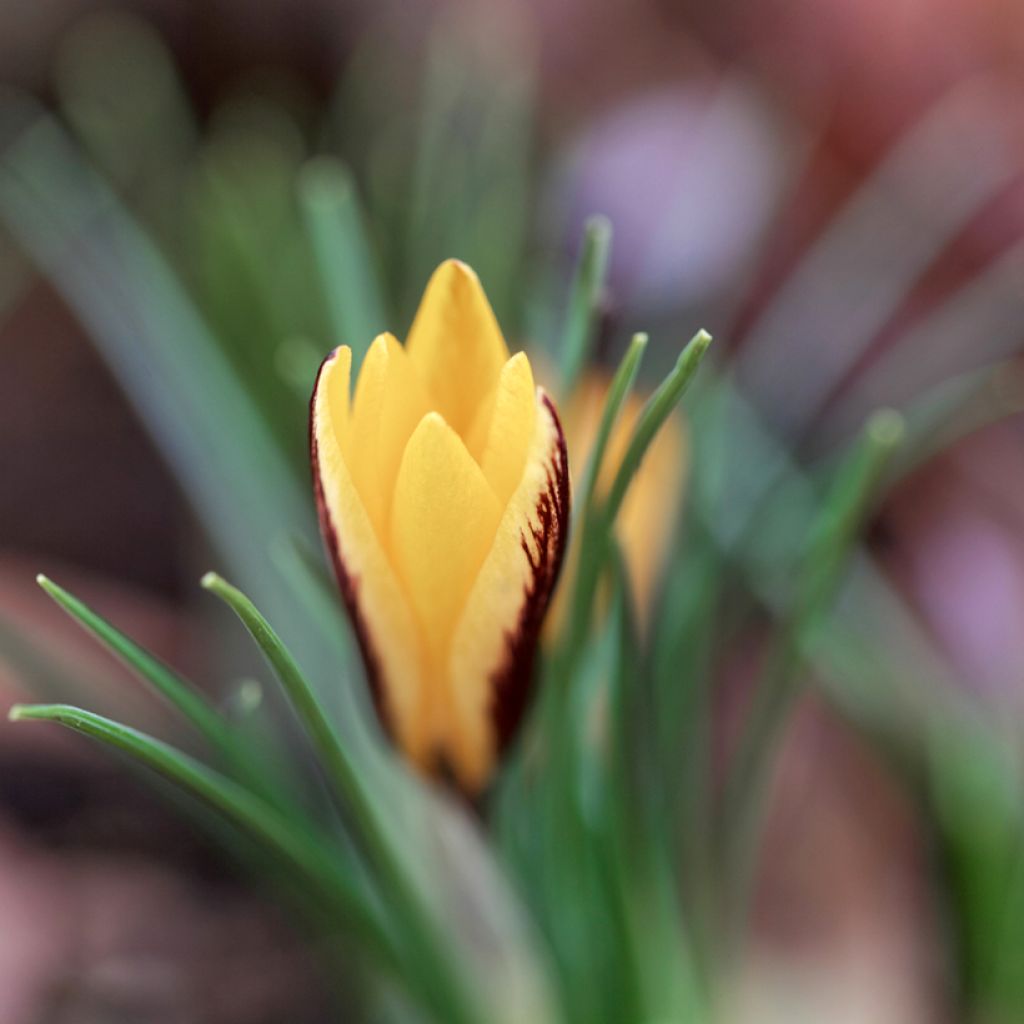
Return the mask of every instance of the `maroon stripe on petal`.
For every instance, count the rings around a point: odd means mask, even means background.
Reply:
[[[557,411],[546,393],[540,390],[540,399],[550,415],[556,430],[556,438],[546,466],[547,480],[536,507],[535,517],[521,537],[521,545],[532,570],[516,627],[506,635],[506,656],[501,666],[492,678],[492,715],[497,735],[499,751],[503,751],[516,733],[531,698],[534,680],[534,661],[542,623],[563,563],[569,528],[570,494],[567,447]]]
[[[327,507],[319,465],[319,456],[315,425],[315,408],[323,371],[338,353],[336,348],[325,359],[319,368],[311,399],[308,430],[315,501],[321,535],[333,568],[336,580],[359,646],[374,707],[385,732],[391,735],[392,731],[383,696],[379,661],[370,641],[368,628],[358,603],[359,578],[349,572],[342,556],[338,536]]]

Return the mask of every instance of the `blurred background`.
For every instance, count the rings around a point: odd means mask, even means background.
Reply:
[[[857,651],[839,651],[788,731],[759,873],[753,952],[737,989],[734,1019],[879,1022],[1024,1021],[1024,858],[1021,744],[1024,702],[1024,256],[1024,10],[1017,0],[633,0],[408,4],[317,0],[92,3],[55,0],[0,9],[0,683],[4,707],[28,695],[80,692],[136,723],[172,731],[112,659],[97,651],[32,585],[45,570],[213,692],[229,694],[256,667],[194,583],[208,567],[227,570],[259,596],[270,618],[301,644],[303,617],[272,576],[274,540],[285,531],[314,538],[305,448],[307,398],[319,358],[340,339],[364,346],[382,328],[404,334],[430,269],[452,254],[477,268],[513,347],[553,348],[585,218],[597,212],[611,219],[615,238],[597,359],[610,365],[635,329],[651,331],[650,384],[699,325],[717,336],[717,370],[734,402],[724,431],[691,426],[698,465],[728,464],[712,510],[695,479],[685,516],[731,553],[738,597],[722,616],[714,670],[723,746],[770,621],[784,518],[804,477],[852,437],[872,408],[891,404],[907,414],[911,443],[875,515],[841,614]],[[301,941],[197,835],[118,765],[48,730],[0,728],[0,1019],[8,1023],[324,1021],[328,988]],[[782,487],[775,517],[757,518],[759,494]],[[368,254],[380,271],[379,287],[362,274]]]

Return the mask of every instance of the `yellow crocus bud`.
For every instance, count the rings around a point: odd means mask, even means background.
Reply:
[[[321,366],[311,404],[311,452],[320,525],[359,641],[380,718],[402,751],[423,771],[452,777],[466,792],[477,793],[488,781],[527,704],[539,629],[562,562],[569,520],[569,476],[564,438],[553,403],[536,383],[526,354],[511,356],[476,274],[466,265],[451,259],[434,271],[404,347],[390,334],[379,335],[368,350],[350,403],[351,350],[342,345]]]

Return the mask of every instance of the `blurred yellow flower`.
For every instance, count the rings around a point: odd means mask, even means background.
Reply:
[[[669,418],[653,440],[623,502],[616,524],[616,535],[622,549],[641,626],[647,620],[678,516],[689,463],[689,441],[684,420],[677,414]],[[565,404],[563,423],[568,447],[574,467],[584,466],[594,444],[611,382],[610,375],[592,371]],[[609,440],[596,489],[598,498],[605,497],[625,453],[645,399],[632,392],[627,398]],[[549,617],[549,629],[553,634],[559,627],[568,587],[564,585]]]
[[[368,351],[350,404],[351,351],[342,345],[321,366],[311,405],[311,448],[320,523],[361,648],[381,719],[404,753],[424,771],[451,776],[467,791],[478,792],[487,782],[527,703],[538,632],[561,564],[568,526],[569,486],[565,443],[553,403],[535,383],[526,354],[511,356],[480,284],[472,269],[454,259],[441,265],[429,282],[404,348],[389,333],[379,336]]]

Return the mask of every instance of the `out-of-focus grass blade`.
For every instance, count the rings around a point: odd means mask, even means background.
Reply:
[[[842,571],[882,471],[903,434],[902,418],[888,410],[875,414],[867,425],[862,439],[840,469],[831,491],[825,500],[799,574],[792,609],[782,625],[778,640],[756,689],[726,781],[723,799],[726,884],[731,897],[746,900],[751,861],[758,847],[757,830],[775,752],[798,692],[804,651],[812,634],[827,611],[842,578]]]
[[[187,280],[230,366],[292,466],[304,468],[306,439],[302,430],[316,369],[308,369],[298,394],[281,373],[278,358],[283,338],[315,337],[318,358],[329,346],[328,316],[317,278],[316,262],[294,194],[295,181],[306,155],[301,129],[289,112],[267,99],[230,97],[216,109],[208,135],[175,202],[186,218],[185,230],[164,245],[175,253],[182,277]]]
[[[0,619],[0,662],[13,672],[19,684],[36,699],[47,701],[67,700],[69,696],[77,701],[144,722],[147,711],[152,711],[152,703],[135,688],[112,688],[79,663],[69,664],[71,652],[63,653],[54,649],[54,643],[35,639],[17,620],[3,615]]]
[[[608,704],[610,749],[604,788],[609,798],[608,841],[611,876],[617,891],[624,934],[623,968],[630,970],[639,1010],[636,1020],[703,1020],[705,1015],[697,977],[697,962],[679,914],[678,870],[670,816],[651,780],[660,776],[656,745],[650,741],[661,710],[650,703],[650,693],[638,678],[637,665],[641,660],[636,618],[632,603],[629,575],[621,549],[616,544],[609,562],[614,588],[610,621],[619,637],[618,652]],[[686,928],[695,930],[690,908]]]
[[[763,757],[768,756],[794,696],[798,666],[809,635],[818,627],[842,578],[842,570],[857,539],[857,533],[878,482],[904,431],[902,418],[887,409],[871,417],[860,440],[844,462],[818,516],[797,581],[792,607],[781,630],[778,646],[758,687],[749,716],[752,730],[736,755],[735,769],[726,788],[726,803],[731,795],[741,804],[763,776]]]
[[[149,187],[166,184],[167,176],[180,174],[198,140],[194,120],[169,51],[151,25],[126,11],[103,11],[84,18],[66,35],[57,53],[55,83],[62,110],[92,157],[119,187]]]
[[[904,416],[907,423],[907,440],[894,463],[893,476],[898,479],[905,477],[932,457],[981,430],[1024,411],[1024,376],[1019,365],[1012,360],[968,372],[950,379],[916,397],[905,409]]]
[[[604,216],[593,216],[587,222],[570,292],[569,303],[561,346],[561,387],[563,396],[572,395],[587,362],[597,332],[601,305],[610,256],[612,233],[611,223]]]
[[[283,456],[266,425],[223,356],[222,349],[161,256],[109,190],[84,163],[57,123],[26,102],[0,102],[0,127],[11,129],[0,160],[0,216],[50,277],[88,328],[122,385],[127,396],[158,441],[215,544],[251,592],[258,594],[286,634],[300,639],[318,666],[326,663],[322,642],[284,594],[266,554],[274,537],[287,530],[315,536],[312,508],[299,477]]]
[[[966,383],[991,371],[998,360],[1008,360],[1021,351],[1024,298],[1020,284],[1024,270],[1024,244],[1018,244],[996,259],[978,275],[944,301],[862,371],[829,410],[825,441],[847,432],[864,409],[885,405],[902,409],[937,391],[955,389],[957,380]]]
[[[993,81],[972,80],[943,96],[927,114],[898,140],[892,150],[814,244],[746,338],[737,371],[740,382],[779,431],[794,436],[812,419],[835,387],[862,356],[926,268],[973,217],[1017,172],[1017,162],[1003,143],[1002,111],[1010,101]],[[787,370],[794,366],[802,368],[798,376]]]
[[[331,318],[335,344],[347,344],[353,349],[353,369],[359,367],[367,349],[375,336],[388,328],[389,324],[351,172],[340,160],[319,156],[305,167],[300,177],[299,193],[307,226],[316,254],[322,287]]]
[[[702,397],[695,410],[696,427],[691,435],[698,447],[690,490],[690,513],[709,542],[715,544],[727,564],[740,574],[748,595],[775,617],[785,617],[793,565],[798,562],[800,549],[813,526],[819,502],[817,482],[793,458],[749,402],[723,378]],[[808,653],[833,704],[891,750],[919,761],[925,748],[922,728],[930,720],[929,709],[944,708],[951,713],[958,700],[955,681],[905,602],[865,552],[857,550],[852,557],[848,578],[832,615],[811,640]]]
[[[277,855],[337,908],[345,927],[351,929],[367,953],[377,958],[382,965],[393,966],[393,958],[388,939],[365,901],[365,896],[338,872],[336,859],[327,847],[314,840],[246,789],[165,743],[124,725],[82,709],[59,705],[17,705],[9,711],[11,721],[37,720],[56,722],[121,751],[193,795],[232,821]]]
[[[975,1011],[994,1021],[1012,1021],[1024,1003],[1024,769],[1020,739],[990,721],[964,717],[935,724],[928,786],[937,819],[944,875],[954,907],[962,969],[963,999]]]
[[[524,301],[522,290],[526,229],[530,220],[530,167],[533,95],[532,56],[518,25],[514,10],[501,13],[501,44],[494,45],[494,12],[490,12],[490,32],[474,32],[473,15],[464,12],[439,18],[427,49],[427,62],[418,91],[419,112],[410,143],[412,155],[405,222],[405,266],[401,313],[410,316],[427,277],[440,260],[455,255],[476,267],[501,324],[510,335],[517,333]]]
[[[456,216],[461,210],[451,202],[453,194],[468,198],[468,189],[465,146],[451,147],[447,142],[461,101],[468,93],[466,55],[455,39],[450,21],[435,29],[430,40],[420,90],[420,106],[411,171],[408,219],[406,285],[402,312],[414,310],[422,287],[417,281],[424,281],[438,260],[439,246],[449,249],[451,254],[466,258],[467,254],[458,245]]]
[[[15,307],[27,289],[33,277],[31,266],[20,250],[12,241],[7,230],[0,230],[0,325],[4,322],[9,314]]]

